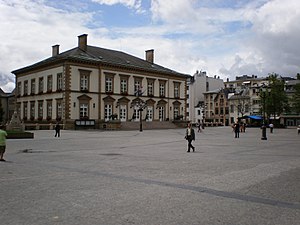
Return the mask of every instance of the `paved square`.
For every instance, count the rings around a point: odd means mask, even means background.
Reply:
[[[248,128],[237,140],[229,127],[206,128],[202,133],[196,133],[196,153],[186,153],[187,144],[184,138],[185,129],[165,130],[123,131],[61,131],[61,138],[54,138],[54,131],[35,131],[35,140],[8,140],[5,158],[9,161],[0,163],[0,225],[50,225],[54,224],[73,225],[93,225],[97,224],[110,225],[124,224],[155,225],[161,224],[168,225],[198,224],[211,225],[224,224],[228,225],[249,224],[295,225],[300,223],[300,137],[295,129],[275,129],[273,134],[267,133],[268,141],[261,140],[261,130],[257,128]]]

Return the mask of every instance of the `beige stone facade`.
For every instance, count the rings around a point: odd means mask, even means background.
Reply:
[[[135,103],[141,100],[146,104],[142,114],[142,120],[149,122],[154,121],[171,121],[180,117],[185,119],[186,111],[186,83],[188,75],[178,73],[153,63],[153,50],[146,51],[146,60],[140,59],[122,52],[95,47],[87,45],[87,35],[80,35],[78,39],[78,47],[59,54],[59,46],[53,46],[52,57],[30,66],[13,71],[16,76],[17,106],[21,119],[28,123],[47,123],[61,120],[67,128],[74,129],[76,120],[91,120],[95,122],[95,128],[101,128],[101,124],[115,119],[121,122],[132,122],[139,121],[140,114]]]

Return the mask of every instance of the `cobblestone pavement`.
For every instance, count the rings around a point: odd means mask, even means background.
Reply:
[[[34,131],[36,138],[29,140],[7,140],[6,162],[0,162],[0,225],[50,225],[54,224],[71,225],[116,225],[120,224],[171,225],[197,224],[212,225],[243,225],[249,224],[296,225],[300,224],[300,137],[295,129],[275,129],[273,134],[267,133],[268,140],[261,140],[261,130],[257,128],[248,128],[237,140],[229,127],[205,128],[202,133],[196,133],[196,153],[186,153],[187,144],[184,138],[185,129],[132,131],[71,131],[63,130],[60,138],[54,138],[54,131]]]

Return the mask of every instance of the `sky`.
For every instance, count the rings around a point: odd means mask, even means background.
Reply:
[[[11,92],[15,86],[15,76],[10,72],[30,65],[52,56],[52,46],[58,44],[61,52],[77,47],[78,41],[77,37],[82,34],[88,34],[88,45],[122,51],[140,58],[145,59],[145,50],[154,49],[154,62],[160,65],[179,72],[192,75],[199,71],[206,71],[208,76],[216,75],[225,80],[235,80],[235,76],[248,75],[256,75],[260,77],[265,77],[272,72],[284,76],[295,77],[300,71],[300,46],[299,42],[300,28],[300,0],[150,0],[0,0],[0,86],[4,92]]]

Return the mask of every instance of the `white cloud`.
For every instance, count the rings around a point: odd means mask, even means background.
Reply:
[[[223,78],[233,79],[238,75],[244,74],[265,76],[269,73],[274,72],[284,75],[294,75],[300,71],[299,62],[300,61],[298,39],[300,31],[300,26],[298,22],[300,18],[300,2],[296,0],[283,1],[277,0],[257,0],[231,7],[218,7],[225,1],[215,0],[198,1],[194,0],[152,0],[150,10],[153,21],[141,26],[115,27],[106,26],[101,19],[95,20],[95,15],[103,12],[98,8],[93,11],[87,11],[89,7],[85,5],[81,8],[75,7],[79,2],[73,4],[68,7],[63,6],[66,2],[58,9],[45,4],[45,0],[0,0],[0,37],[2,41],[0,48],[0,72],[10,79],[0,78],[0,87],[10,88],[14,77],[9,71],[26,66],[51,56],[51,45],[60,44],[60,52],[77,46],[77,36],[84,33],[88,34],[88,44],[101,47],[121,50],[144,59],[145,49],[155,49],[155,62],[161,65],[183,73],[192,74],[197,70],[206,70],[209,76],[219,75]],[[142,15],[138,13],[142,8],[142,0],[94,0],[95,3],[110,5],[119,4],[135,10],[137,18]],[[90,28],[92,23],[96,28]]]
[[[111,5],[109,6],[113,5],[120,4],[125,6],[129,8],[135,9],[138,12],[143,12],[142,6],[141,2],[143,1],[141,0],[92,0],[92,2],[95,2],[100,4]]]
[[[85,32],[89,31],[85,26],[91,19],[93,15],[86,13],[67,13],[64,11],[45,6],[42,1],[17,0],[5,1],[1,0],[0,3],[0,25],[1,29],[0,33],[0,37],[2,41],[0,48],[1,56],[0,54],[1,72],[7,74],[12,80],[15,77],[10,72],[15,69],[32,64],[45,58],[50,57],[51,51],[51,44],[66,43],[63,47],[67,48],[74,47],[74,36],[81,34],[77,31]],[[2,86],[7,84],[3,83]]]

